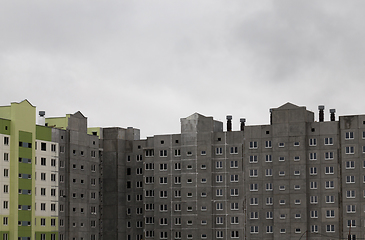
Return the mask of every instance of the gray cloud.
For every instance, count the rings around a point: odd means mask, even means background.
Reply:
[[[270,1],[119,1],[96,2],[74,1],[39,1],[14,1],[2,3],[0,10],[0,81],[2,85],[1,105],[27,98],[40,109],[46,110],[48,116],[57,116],[81,110],[89,118],[89,126],[133,126],[141,129],[143,136],[155,134],[174,133],[180,131],[179,118],[198,112],[225,121],[225,114],[233,114],[236,130],[240,117],[246,117],[249,125],[269,123],[269,108],[279,106],[289,101],[299,105],[305,105],[316,113],[318,104],[324,104],[330,108],[337,108],[338,114],[358,114],[363,112],[360,98],[364,84],[364,17],[362,11],[365,3],[336,1],[290,1],[286,0]]]

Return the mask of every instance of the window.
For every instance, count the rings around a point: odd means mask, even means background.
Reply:
[[[331,137],[329,138],[325,138],[324,140],[324,144],[327,145],[333,145],[333,138]]]
[[[231,210],[239,210],[239,207],[238,202],[235,202],[231,203]]]
[[[273,233],[273,226],[266,226],[266,233]]]
[[[231,238],[239,238],[239,231],[231,231]]]
[[[95,178],[91,178],[90,180],[91,184],[91,186],[95,186],[96,184],[96,179]]]
[[[356,227],[356,221],[354,220],[348,220],[348,222],[347,226],[350,227],[351,226],[352,227]]]
[[[217,189],[216,192],[216,196],[223,196],[223,190],[221,189]]]
[[[219,230],[220,231],[216,231],[216,237],[219,238],[223,238],[223,231]]]
[[[251,234],[255,234],[259,232],[259,227],[257,226],[250,226],[250,232]]]
[[[250,212],[250,219],[258,219],[259,217],[259,213],[257,212]]]
[[[300,190],[300,185],[294,185],[294,190]]]
[[[238,154],[238,147],[231,147],[230,150],[230,154]]]
[[[160,192],[160,198],[167,198],[167,191],[165,190],[161,191]]]
[[[299,146],[301,144],[298,142],[294,142],[294,146]]]
[[[280,229],[280,233],[284,234],[285,232],[286,234],[286,229]]]
[[[285,147],[285,143],[281,142],[277,145],[280,147]]]
[[[325,188],[328,189],[333,189],[334,187],[334,181],[326,181],[325,184]]]
[[[317,145],[316,140],[316,138],[311,138],[313,139],[309,139],[309,146],[316,146]]]
[[[160,164],[160,171],[167,171],[167,163],[162,163],[164,164]]]
[[[9,161],[9,153],[4,153],[4,161]]]
[[[167,177],[160,177],[160,184],[167,184]]]
[[[258,145],[256,141],[251,141],[249,147],[251,149],[257,149]]]
[[[346,161],[346,169],[354,169],[355,167],[355,162],[353,161]]]
[[[310,170],[310,175],[317,175],[317,168],[315,167],[311,167]]]
[[[238,161],[234,160],[236,161],[231,161],[230,164],[230,168],[238,168]]]
[[[265,144],[265,148],[272,148],[272,142],[270,141],[266,141]]]
[[[4,145],[9,145],[9,137],[4,137]]]
[[[313,204],[317,204],[318,202],[318,196],[310,196],[310,203]]]
[[[279,171],[279,176],[285,176],[285,171]]]
[[[334,152],[325,152],[325,160],[329,160],[334,158]]]
[[[325,167],[325,174],[334,174],[334,167],[332,166],[329,166]]]
[[[41,180],[45,181],[46,179],[46,173],[41,173]]]
[[[56,174],[51,174],[51,181],[54,181],[52,182],[56,181]]]
[[[216,155],[222,155],[223,151],[222,147],[217,147],[216,150]]]
[[[266,191],[272,191],[273,189],[273,184],[271,183],[266,183]]]
[[[223,217],[216,217],[216,224],[223,224]]]
[[[177,156],[181,156],[181,150],[179,149],[175,149],[174,151],[174,155]]]
[[[334,218],[335,216],[335,211],[333,210],[326,210],[326,218]]]
[[[9,169],[4,169],[4,177],[9,177]]]
[[[223,203],[219,202],[220,203],[216,203],[216,210],[223,210]]]
[[[175,190],[174,193],[174,197],[176,198],[180,198],[181,196],[181,190]]]
[[[335,196],[328,195],[330,196],[326,196],[326,203],[334,203],[335,201]]]
[[[174,165],[174,169],[177,170],[181,170],[181,163],[175,163]],[[167,166],[166,165],[166,167],[167,167]]]
[[[346,198],[355,198],[356,194],[355,190],[347,190],[346,193]]]
[[[231,189],[230,192],[231,192],[231,196],[239,196],[239,194],[238,189]]]
[[[311,225],[311,232],[313,233],[317,233],[318,231],[318,225]]]
[[[258,162],[258,158],[257,155],[253,155],[249,156],[249,162],[252,163],[257,163]]]
[[[229,181],[234,182],[238,182],[239,180],[239,175],[231,175],[231,180]]]
[[[354,139],[354,132],[346,132],[345,135],[345,139],[348,140]]]
[[[250,191],[258,191],[258,184],[257,183],[254,183],[250,184]]]
[[[285,186],[284,185],[280,185],[282,186],[279,186],[279,190],[281,191],[285,190]]]
[[[265,157],[265,161],[268,162],[272,162],[272,155],[266,155]]]
[[[181,177],[174,177],[174,183],[177,184],[181,184]],[[166,184],[167,182],[167,177],[166,179]],[[161,179],[161,178],[160,177],[160,179]],[[161,184],[161,181],[160,182]]]
[[[354,154],[354,146],[346,146],[345,149],[345,153],[348,154]]]
[[[271,212],[266,212],[266,219],[273,219],[273,212],[269,211]]]
[[[8,225],[8,217],[3,217],[3,225],[6,225],[4,226]]]
[[[44,196],[46,195],[46,188],[41,188],[41,195]]]
[[[216,164],[216,169],[222,169],[223,167],[223,162],[221,161],[217,161]]]
[[[346,206],[347,212],[348,213],[355,213],[356,211],[356,205],[348,205]]]
[[[41,226],[45,226],[46,224],[46,219],[45,218],[41,218]]]
[[[46,166],[46,158],[43,158],[42,156],[41,160],[41,164],[42,166]]]
[[[223,182],[223,176],[221,175],[217,175],[216,178],[216,182],[218,183]]]
[[[295,170],[294,173],[294,175],[299,176],[300,175],[300,171],[299,170]]]
[[[258,198],[250,198],[250,205],[258,205]]]
[[[167,150],[160,150],[160,157],[167,157]]]
[[[175,225],[181,225],[181,218],[179,217],[177,218],[175,218]]]
[[[317,160],[317,153],[313,152],[315,153],[310,153],[309,155],[309,159],[312,160]]]
[[[355,176],[346,176],[346,183],[355,183]]]
[[[310,213],[311,218],[318,218],[318,211],[316,210],[312,210]]]
[[[266,200],[266,205],[273,205],[273,198],[271,197],[267,197]]]
[[[280,205],[285,205],[286,201],[283,199],[282,198],[279,202]]]
[[[286,214],[281,214],[280,217],[280,219],[286,219]]]
[[[268,176],[272,176],[272,169],[266,169],[265,171],[265,175]]]
[[[299,213],[295,214],[295,219],[300,219],[301,218],[301,214],[297,214]]]
[[[46,151],[46,143],[42,142],[41,143],[41,151]]]

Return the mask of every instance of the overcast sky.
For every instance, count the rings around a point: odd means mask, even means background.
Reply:
[[[115,126],[140,128],[142,137],[180,132],[180,119],[197,112],[224,122],[226,115],[233,115],[233,130],[239,130],[239,118],[247,118],[247,125],[269,124],[269,109],[278,107],[287,102],[291,102],[314,112],[318,120],[318,105],[326,105],[325,120],[329,119],[329,108],[335,108],[338,115],[365,114],[364,94],[365,80],[365,1],[310,0],[300,1],[252,1],[240,0],[204,1],[174,0],[158,1],[154,0],[126,1],[77,1],[73,0],[51,1],[8,1],[2,0],[0,10],[0,106],[27,99],[40,110],[46,110],[46,117],[60,116],[80,110],[88,119],[88,126]]]

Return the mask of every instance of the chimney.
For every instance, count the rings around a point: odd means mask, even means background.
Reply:
[[[325,106],[324,105],[320,105],[318,106],[319,114],[319,122],[323,122],[324,120],[324,112]]]
[[[272,109],[269,109],[270,113],[270,125],[272,125]]]
[[[227,115],[226,117],[227,121],[227,131],[232,131],[232,122],[231,119],[232,121],[232,116],[231,115]]]
[[[336,110],[334,109],[330,109],[330,119],[331,121],[335,121],[335,114]]]
[[[246,119],[245,118],[241,118],[240,121],[240,131],[244,131],[245,123]]]
[[[45,111],[39,111],[39,119],[38,124],[42,126],[45,126]]]

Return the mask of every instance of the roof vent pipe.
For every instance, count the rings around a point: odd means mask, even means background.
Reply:
[[[231,115],[227,115],[226,117],[227,121],[227,131],[232,131],[232,116]]]
[[[45,126],[45,111],[39,111],[39,117],[38,124],[42,126]]]
[[[334,109],[330,109],[330,119],[331,121],[335,121],[335,114],[336,110]]]
[[[318,106],[319,114],[319,122],[323,122],[324,120],[324,109],[325,109],[324,105],[320,105]]]
[[[243,131],[244,131],[245,123],[246,119],[245,118],[241,118],[240,121],[240,130]]]

